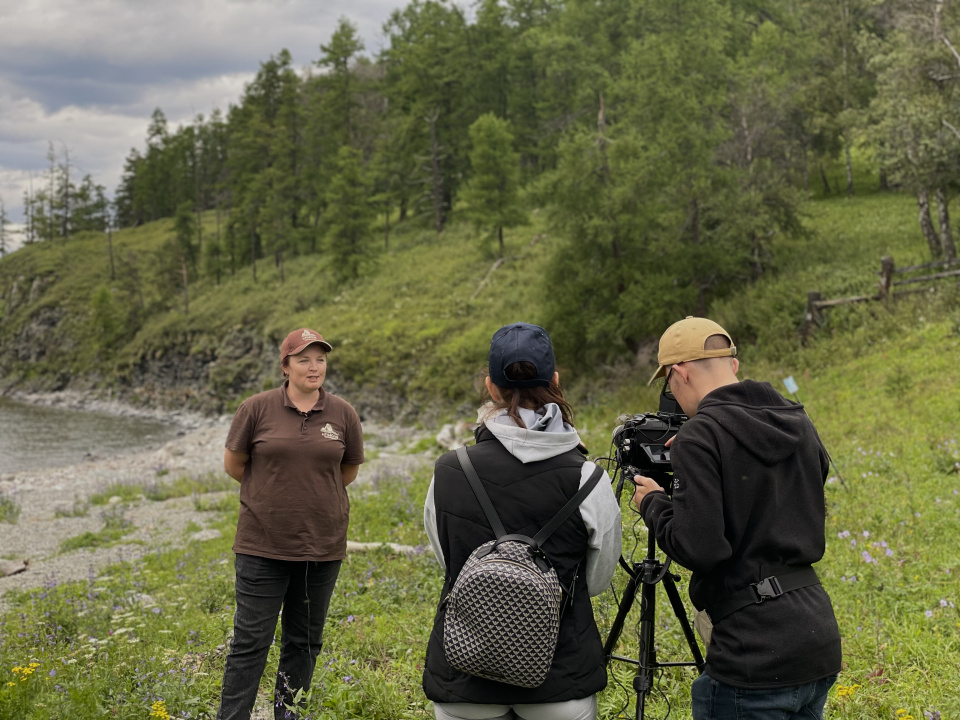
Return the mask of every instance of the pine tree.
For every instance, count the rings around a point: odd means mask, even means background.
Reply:
[[[8,232],[8,225],[9,223],[7,215],[2,199],[0,199],[0,258],[3,258],[9,250],[10,242]]]
[[[403,164],[412,163],[410,199],[417,213],[430,218],[435,229],[440,232],[444,227],[461,179],[467,172],[468,127],[475,118],[472,112],[471,65],[468,53],[470,42],[466,20],[457,7],[437,0],[413,0],[404,8],[393,13],[384,28],[390,40],[389,48],[383,52],[382,59],[386,68],[386,93],[390,103],[390,113],[401,115],[396,136],[402,144],[405,156]]]
[[[503,229],[522,224],[526,220],[519,201],[519,154],[514,151],[510,124],[489,112],[477,119],[470,128],[472,146],[470,157],[473,175],[462,191],[461,196],[467,207],[466,214],[477,228],[487,228],[499,239],[499,256],[504,257]]]
[[[181,272],[185,315],[189,315],[189,279],[196,275],[196,251],[193,242],[195,234],[193,209],[191,201],[185,201],[178,206],[174,224],[175,236],[175,245],[177,252],[177,258]]]
[[[367,254],[371,223],[374,216],[374,210],[369,200],[369,194],[359,151],[344,145],[339,150],[334,174],[329,186],[327,200],[327,210],[324,216],[324,224],[328,250],[334,273],[342,279],[354,279],[359,277],[361,264]]]

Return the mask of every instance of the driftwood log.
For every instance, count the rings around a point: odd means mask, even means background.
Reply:
[[[23,572],[28,568],[29,560],[16,561],[0,559],[0,577],[5,577]]]
[[[347,541],[347,552],[352,553],[376,551],[385,547],[398,554],[411,555],[422,552],[422,548],[394,543],[379,542],[363,542]]]

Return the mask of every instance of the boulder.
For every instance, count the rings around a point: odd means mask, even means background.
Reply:
[[[16,561],[0,559],[0,577],[4,577],[20,573],[25,571],[29,564],[29,560]]]

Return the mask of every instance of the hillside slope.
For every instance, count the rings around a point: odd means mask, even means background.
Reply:
[[[202,277],[189,286],[189,313],[185,313],[179,278],[166,269],[161,249],[174,233],[171,219],[114,234],[114,279],[104,235],[95,233],[30,246],[0,260],[0,389],[7,391],[77,389],[115,395],[127,401],[213,412],[230,411],[242,397],[275,384],[280,377],[275,348],[289,329],[305,324],[318,330],[334,345],[328,387],[348,395],[362,411],[375,416],[412,419],[447,414],[474,404],[489,337],[499,325],[521,318],[538,323],[554,288],[543,288],[542,276],[558,239],[549,232],[544,217],[534,212],[531,224],[507,234],[506,260],[500,264],[468,225],[456,225],[441,235],[403,225],[370,259],[359,281],[338,285],[325,260],[317,256],[287,259],[282,275],[271,259],[258,260],[256,282],[249,266],[223,275],[219,284],[212,276]],[[736,297],[714,303],[709,312],[732,332],[748,365],[816,362],[820,340],[803,349],[796,334],[808,290],[820,290],[826,298],[871,291],[881,255],[893,255],[899,265],[923,261],[925,250],[917,232],[910,199],[894,194],[811,201],[806,207],[809,235],[799,240],[773,239],[775,268]],[[655,354],[655,336],[636,357],[612,351],[604,368],[568,367],[560,357],[561,374],[579,402],[588,402],[599,394],[623,394],[653,403],[642,388]],[[833,309],[821,334],[884,325],[877,307]],[[215,233],[213,217],[206,217],[204,234]],[[949,308],[952,301],[942,291],[935,302]]]

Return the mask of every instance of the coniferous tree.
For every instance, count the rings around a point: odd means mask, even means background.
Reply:
[[[221,281],[223,258],[223,251],[219,237],[215,236],[205,243],[203,249],[204,271],[205,275],[215,277],[216,286],[220,286]]]
[[[176,209],[173,167],[173,158],[170,152],[170,139],[166,117],[158,107],[154,112],[147,133],[147,148],[143,158],[142,170],[137,173],[134,193],[141,199],[140,203],[143,209],[144,220],[155,220],[173,215]]]
[[[477,119],[470,128],[471,144],[470,158],[473,176],[463,189],[462,198],[466,206],[466,215],[477,228],[485,228],[498,238],[500,258],[504,256],[503,229],[519,225],[526,220],[519,201],[519,155],[514,150],[510,124],[492,114],[486,114]]]
[[[196,276],[196,249],[194,243],[195,234],[193,209],[191,201],[185,201],[178,206],[174,224],[176,253],[181,275],[185,316],[189,314],[189,284],[190,278]]]
[[[301,169],[297,148],[301,130],[301,118],[298,106],[298,91],[300,80],[291,67],[292,60],[288,51],[284,50],[263,64],[256,77],[247,87],[242,104],[231,109],[229,121],[232,140],[226,161],[230,193],[238,215],[244,218],[249,239],[249,257],[256,278],[256,260],[263,250],[274,253],[279,264],[291,235],[299,231],[301,199],[298,192]]]
[[[0,200],[0,258],[3,258],[9,250],[10,242],[8,231],[8,227],[9,223],[5,207],[1,198]]]
[[[411,194],[411,202],[417,206],[417,213],[430,217],[435,229],[442,230],[450,210],[460,181],[467,169],[468,127],[475,118],[471,116],[470,64],[467,57],[468,40],[466,20],[457,8],[437,0],[413,0],[406,7],[393,13],[384,28],[390,40],[390,47],[381,55],[386,67],[386,90],[392,112],[400,115],[402,122],[397,134],[407,156],[403,164],[411,163],[416,169],[411,181],[422,190]]]
[[[24,241],[26,245],[38,241],[35,218],[36,206],[35,194],[33,190],[33,177],[31,172],[28,189],[24,192],[23,201],[25,220],[25,226]]]
[[[327,210],[323,221],[329,254],[334,273],[342,279],[354,279],[359,277],[361,264],[368,252],[368,242],[374,211],[369,199],[369,194],[359,151],[344,145],[339,150],[334,174],[329,185]]]

